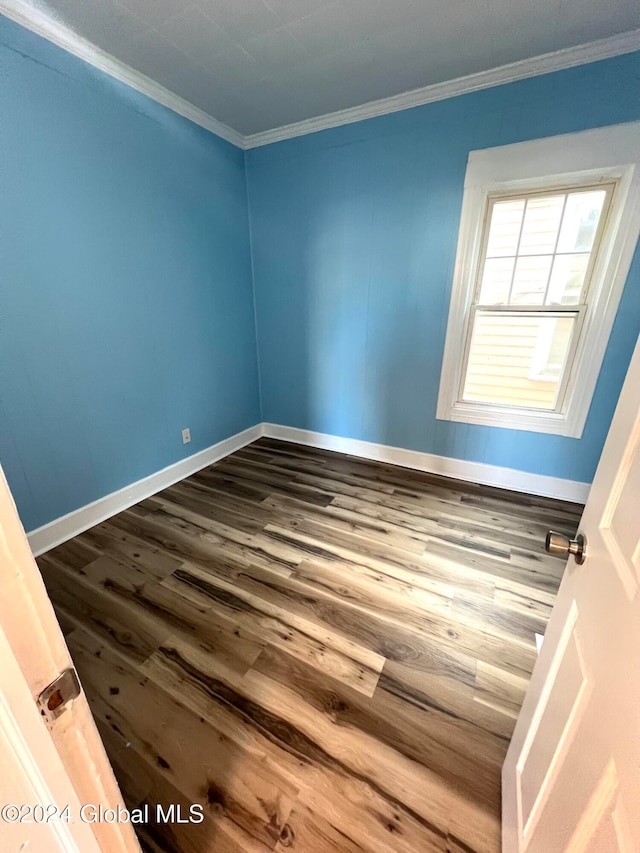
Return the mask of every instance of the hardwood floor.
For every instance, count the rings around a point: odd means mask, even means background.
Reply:
[[[144,850],[190,853],[254,851],[409,853],[491,853],[500,849],[500,768],[536,656],[534,633],[544,631],[565,563],[543,553],[547,528],[574,534],[582,507],[472,485],[314,449],[263,439],[41,556],[38,561],[128,807],[159,803],[204,806],[204,823],[155,823],[138,828]]]

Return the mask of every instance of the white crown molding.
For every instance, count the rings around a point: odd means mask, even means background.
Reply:
[[[244,136],[162,86],[158,83],[127,65],[80,36],[75,31],[54,18],[41,8],[37,8],[22,0],[0,0],[0,13],[53,43],[91,65],[189,120],[240,148],[244,148]]]
[[[248,149],[395,112],[460,95],[640,50],[640,28],[607,38],[545,54],[364,104],[250,135],[243,135],[91,43],[45,11],[23,0],[0,0],[0,13],[182,116],[242,149]]]
[[[355,456],[439,475],[450,478],[502,488],[522,493],[538,495],[581,504],[586,503],[591,484],[525,472],[514,469],[447,457],[354,439],[269,423],[262,423],[262,434],[267,437],[304,445],[335,451]]]
[[[117,491],[113,492],[29,532],[27,536],[33,555],[37,556],[74,537],[93,526],[225,457],[259,438],[262,434],[262,423],[251,427]]]
[[[451,80],[435,84],[364,104],[250,135],[244,138],[244,149],[260,147],[276,142],[375,117],[480,90],[640,50],[640,28],[607,38],[545,54]]]

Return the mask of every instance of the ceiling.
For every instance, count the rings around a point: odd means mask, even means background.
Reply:
[[[639,0],[398,0],[195,0],[45,0],[47,12],[91,42],[241,134],[249,135],[535,56],[629,31],[640,26]],[[42,2],[27,0],[42,12]]]

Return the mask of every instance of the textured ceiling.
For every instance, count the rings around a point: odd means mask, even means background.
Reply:
[[[639,0],[390,0],[198,0],[194,4],[173,0],[45,0],[50,13],[90,41],[244,135],[251,134],[541,54],[625,32],[640,27]]]

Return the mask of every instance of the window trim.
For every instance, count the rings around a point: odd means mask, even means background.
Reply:
[[[625,124],[470,152],[466,171],[457,251],[436,414],[437,419],[563,435],[579,438],[582,434],[611,331],[640,231],[640,121]],[[568,390],[562,411],[555,412],[460,401],[460,392],[466,339],[482,253],[489,199],[496,196],[611,183],[616,184],[591,276],[591,281],[574,358],[567,378]]]

